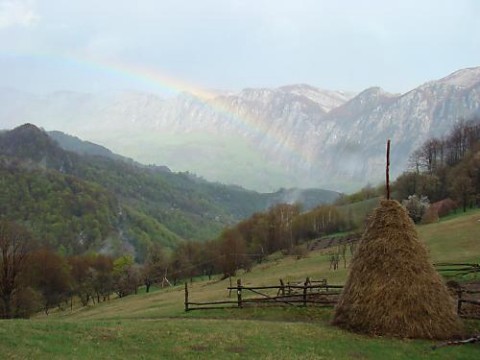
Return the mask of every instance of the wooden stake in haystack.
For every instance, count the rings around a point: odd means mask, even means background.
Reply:
[[[390,158],[390,139],[388,139],[387,144],[386,163],[386,196],[387,200],[390,200],[390,185],[389,176]]]
[[[388,141],[387,146],[386,188],[387,196],[373,213],[352,260],[348,278],[335,310],[333,324],[352,331],[375,335],[382,335],[407,338],[448,339],[462,334],[462,325],[456,313],[454,302],[442,280],[429,260],[427,250],[419,240],[414,224],[403,207],[396,201],[390,200],[389,175],[389,153],[390,147]]]

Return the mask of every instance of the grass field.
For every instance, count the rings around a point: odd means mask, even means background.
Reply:
[[[258,308],[183,312],[183,285],[166,289],[158,289],[148,294],[144,293],[83,308],[75,306],[74,311],[55,311],[48,317],[40,315],[30,320],[0,321],[0,358],[15,359],[83,359],[87,358],[106,359],[138,358],[143,359],[228,359],[233,358],[262,359],[480,359],[480,344],[465,345],[460,347],[445,347],[435,350],[431,348],[436,342],[416,340],[404,340],[362,336],[338,329],[328,324],[332,314],[332,309],[308,308]],[[469,261],[480,262],[480,210],[451,217],[435,224],[423,225],[418,228],[420,239],[428,245],[433,262],[444,261]],[[329,259],[326,253],[312,251],[307,258],[299,259],[289,257],[282,259],[275,255],[267,262],[258,265],[250,273],[240,273],[243,284],[261,285],[278,284],[278,280],[291,281],[303,280],[307,275],[314,279],[328,278],[329,283],[343,283],[348,272],[342,268],[336,271],[329,270]],[[228,299],[229,280],[196,281],[189,285],[190,298],[194,301]],[[480,322],[470,321],[467,325],[471,332],[480,332]]]

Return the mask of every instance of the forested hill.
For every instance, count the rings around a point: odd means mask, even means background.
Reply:
[[[284,190],[270,194],[262,194],[237,187],[208,182],[187,173],[173,173],[164,167],[147,167],[115,155],[104,148],[103,153],[85,151],[81,141],[77,138],[75,153],[64,149],[45,132],[30,124],[26,124],[12,130],[0,133],[0,157],[1,186],[0,217],[23,223],[39,237],[69,254],[79,253],[88,250],[123,251],[134,248],[138,260],[142,261],[148,247],[156,241],[167,247],[174,247],[181,239],[203,240],[216,237],[223,228],[277,203],[301,199],[310,207],[333,200],[339,195],[334,192],[319,190],[302,191]]]
[[[94,155],[101,156],[113,159],[134,162],[131,159],[118,155],[114,153],[110,150],[102,146],[88,141],[84,141],[78,138],[64,133],[59,131],[48,131],[48,136],[54,140],[62,149],[82,155]]]

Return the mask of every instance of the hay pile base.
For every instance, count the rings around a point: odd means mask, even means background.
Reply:
[[[382,335],[407,338],[448,339],[462,335],[462,324],[456,313],[455,304],[440,276],[431,264],[425,246],[419,241],[415,227],[404,208],[398,202],[391,200],[383,200],[380,206],[374,212],[352,260],[349,275],[343,292],[335,309],[334,324],[352,331],[375,335]]]

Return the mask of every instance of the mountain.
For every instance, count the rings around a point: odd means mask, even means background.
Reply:
[[[205,240],[217,237],[223,228],[280,202],[303,200],[306,209],[336,199],[339,193],[323,190],[284,190],[274,193],[262,194],[235,186],[230,186],[208,182],[189,173],[174,173],[164,167],[143,165],[115,154],[105,148],[59,132],[47,133],[31,124],[25,124],[12,130],[0,132],[0,169],[2,184],[0,191],[0,217],[22,222],[47,244],[70,254],[80,253],[90,250],[120,253],[126,249],[135,252],[138,260],[142,261],[150,244],[157,242],[166,247],[172,248],[185,239]],[[66,151],[63,146],[75,151]]]
[[[332,144],[334,151],[319,146],[316,151],[317,156],[328,155],[327,168],[338,168],[338,164],[346,163],[348,165],[340,169],[340,175],[353,179],[363,178],[367,180],[380,179],[383,175],[386,138],[392,139],[392,172],[394,177],[406,168],[409,155],[427,139],[442,136],[458,121],[478,114],[480,107],[480,68],[472,68],[459,71],[438,81],[432,81],[404,94],[396,95],[387,94],[380,89],[370,89],[371,95],[362,93],[342,106],[329,113],[326,118],[335,124],[332,128],[332,133],[338,134]],[[342,116],[342,112],[346,109],[356,114],[355,116]]]
[[[401,173],[407,165],[408,157],[423,141],[433,136],[442,136],[459,118],[467,118],[478,112],[480,101],[480,68],[470,68],[458,71],[439,80],[428,82],[404,94],[391,94],[378,87],[369,88],[357,94],[320,89],[306,84],[284,86],[276,89],[263,88],[245,89],[237,93],[225,92],[206,97],[200,97],[184,92],[173,98],[164,99],[152,94],[125,92],[95,95],[70,92],[59,92],[42,97],[7,91],[0,92],[0,119],[4,125],[20,120],[36,122],[47,129],[58,129],[106,146],[114,151],[144,163],[166,165],[174,171],[191,171],[207,179],[263,191],[273,191],[281,187],[328,188],[345,192],[382,181],[384,170],[385,143],[389,137],[392,141],[392,178]]]

